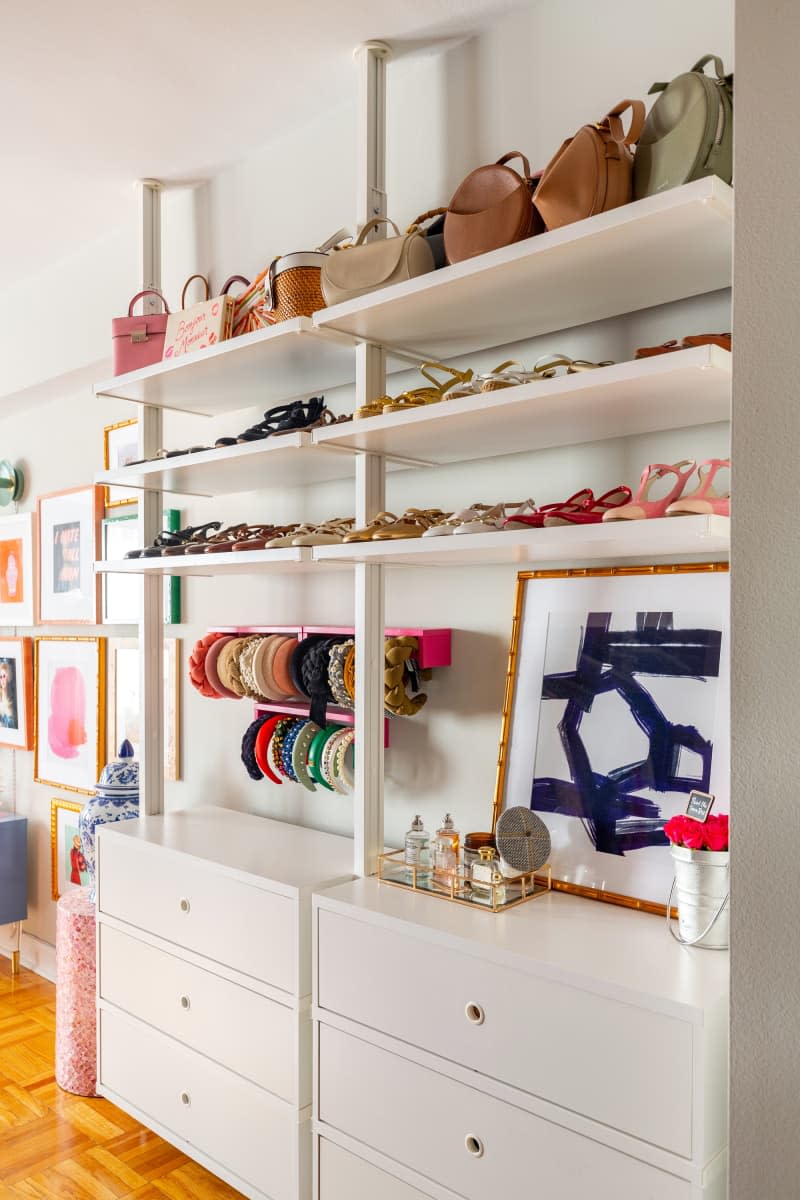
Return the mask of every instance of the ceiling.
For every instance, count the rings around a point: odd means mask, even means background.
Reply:
[[[0,0],[0,99],[3,181],[0,197],[0,289],[42,271],[75,248],[120,226],[129,208],[132,182],[144,176],[169,181],[198,180],[311,118],[321,109],[352,95],[355,82],[351,50],[362,41],[376,37],[391,42],[396,57],[477,33],[493,15],[509,7],[508,0],[307,0],[235,4],[209,0],[137,0],[130,5],[100,0],[55,4],[50,0]]]

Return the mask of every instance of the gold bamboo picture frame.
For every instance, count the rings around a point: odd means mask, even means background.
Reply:
[[[103,466],[106,471],[112,471],[124,467],[139,457],[138,440],[138,419],[134,418],[103,427]],[[105,508],[112,509],[136,504],[138,499],[137,493],[114,485],[105,485]]]
[[[99,637],[42,637],[34,639],[34,781],[85,795],[92,794],[105,758],[106,639]]]
[[[673,871],[667,841],[661,832],[665,819],[684,808],[691,788],[714,792],[729,804],[729,670],[728,563],[706,562],[531,571],[518,573],[508,661],[491,828],[507,806],[524,805],[543,818],[552,835],[552,889],[664,915]]]
[[[88,885],[88,873],[83,853],[77,819],[84,805],[59,797],[50,800],[50,849],[51,871],[51,899],[58,902],[63,892]]]

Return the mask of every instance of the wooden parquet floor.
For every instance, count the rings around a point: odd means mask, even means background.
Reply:
[[[27,970],[12,978],[9,960],[0,956],[0,1200],[236,1200],[241,1195],[107,1101],[77,1097],[60,1090],[54,1079],[55,986]]]

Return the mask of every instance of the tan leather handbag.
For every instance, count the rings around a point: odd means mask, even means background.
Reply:
[[[643,101],[626,99],[617,104],[600,122],[582,127],[573,137],[566,140],[544,171],[532,201],[548,231],[630,202],[633,197],[633,155],[631,147],[637,140],[644,126],[645,108]],[[625,134],[621,117],[629,107],[632,111],[630,129]]]
[[[495,163],[477,168],[464,179],[452,197],[445,219],[444,232],[445,253],[449,263],[456,263],[529,237],[540,229],[531,200],[534,185],[528,160],[521,152],[514,151],[504,155]],[[506,164],[513,158],[521,158],[524,172],[523,176]]]
[[[389,285],[416,277],[434,269],[434,257],[424,233],[417,228],[402,236],[394,222],[384,217],[376,217],[366,223],[353,245],[328,255],[322,265],[321,278],[322,293],[328,306],[345,301]],[[390,225],[397,236],[365,243],[366,236],[383,222]]]

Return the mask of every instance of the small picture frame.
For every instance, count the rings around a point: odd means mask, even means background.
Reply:
[[[104,761],[105,747],[105,639],[94,637],[42,637],[34,639],[34,781],[88,795],[92,794]]]
[[[51,897],[56,902],[65,892],[89,885],[89,879],[77,819],[84,805],[58,797],[50,800]]]
[[[103,463],[105,471],[113,471],[126,466],[139,458],[138,419],[131,419],[105,427],[103,433]],[[110,509],[137,503],[137,493],[128,489],[108,484],[105,488],[105,507]]]
[[[0,624],[8,626],[32,626],[34,622],[34,604],[36,589],[36,576],[35,571],[36,513],[26,513],[0,516]]]
[[[0,746],[29,750],[33,748],[33,640],[29,638],[1,638],[0,643]]]
[[[102,578],[102,624],[137,624],[139,617],[139,592],[137,576],[123,573],[105,573]],[[104,561],[121,561],[129,551],[138,548],[140,544],[137,517],[135,513],[106,517],[102,523],[102,557]],[[182,579],[176,575],[164,578],[164,624],[180,624],[182,617]],[[163,529],[172,531],[180,529],[181,511],[176,509],[166,509],[163,514]]]
[[[108,723],[107,756],[109,761],[117,756],[121,744],[126,738],[133,745],[135,757],[139,759],[142,727],[142,714],[140,702],[139,650],[137,639],[113,638],[108,642]],[[170,782],[180,781],[180,685],[181,639],[164,638],[164,780]]]
[[[99,623],[99,577],[95,576],[94,566],[103,512],[103,490],[100,486],[92,485],[37,497],[39,536],[39,596],[37,624]]]

